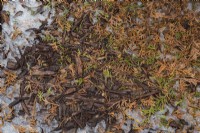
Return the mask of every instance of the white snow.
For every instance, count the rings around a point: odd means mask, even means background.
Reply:
[[[5,133],[19,133],[11,123],[6,122],[2,128],[2,132]]]
[[[37,2],[36,0],[13,0],[3,5],[3,10],[7,12],[9,16],[10,21],[8,23],[4,23],[2,24],[2,28],[3,44],[0,45],[0,48],[3,49],[3,52],[0,52],[0,66],[2,66],[6,67],[8,58],[9,59],[14,59],[15,61],[14,57],[19,57],[20,59],[20,54],[18,48],[23,52],[23,51],[26,46],[30,46],[36,44],[35,37],[35,35],[32,30],[26,31],[31,28],[35,28],[38,29],[41,25],[43,20],[44,22],[46,19],[49,25],[52,21],[55,14],[55,10],[49,6],[45,6],[42,8],[40,8],[42,4],[41,2]],[[15,129],[14,125],[21,125],[27,128],[31,128],[28,122],[26,122],[27,115],[23,116],[25,117],[20,116],[16,117],[9,123],[10,122],[5,122],[4,126],[0,129],[0,132],[7,133],[17,133],[19,132]],[[6,95],[0,94],[0,104],[1,104],[3,108],[8,106],[8,104],[12,102],[14,97],[19,95],[19,83],[18,85],[12,86],[7,88]],[[48,132],[57,126],[55,122],[51,123],[55,126],[49,125],[53,127],[52,128],[47,126],[44,130],[49,129]],[[0,86],[3,86],[4,82],[4,78],[0,78]],[[18,110],[21,108],[20,104],[16,105],[15,109]],[[9,109],[4,109],[3,113],[8,113]],[[37,9],[40,9],[38,8],[42,9],[40,13],[37,13]],[[7,57],[3,59],[3,53],[7,55]],[[9,98],[9,95],[12,95],[13,93],[13,98]],[[0,116],[4,116],[1,112]]]
[[[2,45],[4,52],[8,55],[6,59],[3,59],[2,56],[3,53],[0,53],[1,54],[0,59],[0,65],[6,67],[8,58],[13,59],[15,58],[13,57],[20,57],[19,51],[18,50],[18,46],[22,51],[24,47],[32,45],[37,42],[34,41],[35,35],[31,32],[33,31],[25,31],[31,28],[37,28],[37,29],[42,25],[41,21],[45,21],[45,19],[47,19],[49,23],[49,25],[52,20],[52,18],[55,14],[54,13],[54,9],[51,8],[45,5],[43,9],[43,13],[39,14],[35,14],[35,13],[42,3],[35,0],[24,0],[22,3],[18,0],[14,0],[16,1],[10,1],[6,4],[3,6],[3,10],[9,12],[10,20],[7,25],[7,23],[2,24],[2,32],[4,40]],[[17,16],[14,15],[19,12],[23,12],[21,15]],[[49,16],[48,16],[50,12],[50,18],[48,18]],[[17,30],[18,32],[20,34],[17,34]]]

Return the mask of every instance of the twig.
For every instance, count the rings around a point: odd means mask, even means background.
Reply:
[[[16,105],[23,101],[24,100],[26,100],[30,98],[28,97],[22,97],[20,98],[19,98],[12,102],[8,105],[9,107],[10,108],[11,108]]]

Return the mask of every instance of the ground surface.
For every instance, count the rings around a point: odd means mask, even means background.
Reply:
[[[1,111],[2,127],[2,132],[10,132],[9,128],[16,132],[22,132],[26,131],[39,132],[65,132],[71,130],[71,132],[89,132],[103,133],[104,132],[171,132],[200,132],[200,118],[199,103],[200,91],[199,87],[200,81],[200,2],[171,2],[167,1],[157,2],[150,2],[106,1],[102,2],[98,1],[89,2],[57,1],[50,2],[22,1],[14,0],[4,4],[1,14],[2,31],[1,42],[1,68],[0,72],[1,82],[1,93],[0,97],[2,107]]]

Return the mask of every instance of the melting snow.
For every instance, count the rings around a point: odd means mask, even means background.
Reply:
[[[5,54],[7,54],[7,58],[5,59],[4,60],[1,52],[0,61],[0,65],[6,67],[8,58],[13,59],[15,58],[13,57],[20,57],[20,55],[18,49],[19,47],[23,53],[23,49],[27,46],[29,46],[34,44],[37,42],[34,40],[35,36],[34,33],[30,30],[31,31],[26,31],[29,29],[34,28],[38,29],[41,25],[43,20],[44,22],[47,18],[47,20],[50,24],[54,15],[54,9],[51,8],[47,6],[41,6],[42,3],[35,0],[25,0],[21,2],[19,1],[21,0],[17,0],[13,1],[10,1],[6,4],[3,6],[3,10],[9,13],[10,21],[7,23],[3,23],[2,26],[2,32],[4,40],[3,43],[2,47]]]

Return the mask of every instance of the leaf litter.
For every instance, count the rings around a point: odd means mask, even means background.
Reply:
[[[199,39],[199,12],[187,8],[188,4],[186,1],[178,2],[170,2],[166,0],[161,2],[139,2],[135,1],[131,2],[127,1],[116,2],[112,1],[59,1],[55,2],[55,9],[58,14],[49,26],[45,22],[39,30],[32,29],[36,32],[39,42],[31,47],[26,47],[20,59],[17,60],[17,65],[13,67],[7,66],[3,71],[6,76],[5,86],[1,87],[1,93],[8,87],[15,82],[20,82],[20,96],[14,101],[9,104],[10,108],[20,103],[24,112],[31,115],[30,123],[34,128],[36,120],[36,112],[32,111],[38,102],[48,113],[44,116],[46,119],[46,124],[56,119],[60,124],[52,131],[67,131],[72,129],[83,128],[87,125],[92,127],[104,119],[107,126],[106,130],[96,132],[120,132],[125,120],[130,120],[131,116],[126,113],[128,109],[134,110],[139,109],[144,120],[137,125],[131,125],[130,132],[141,131],[146,128],[150,128],[149,122],[156,127],[159,127],[155,123],[151,123],[153,115],[157,114],[166,108],[166,103],[174,108],[172,112],[165,111],[165,115],[172,114],[178,119],[173,117],[169,119],[164,116],[160,117],[159,121],[162,126],[184,132],[191,130],[199,131],[198,123],[188,124],[185,120],[189,119],[188,116],[184,116],[184,112],[190,112],[193,116],[197,115],[199,103],[194,101],[198,98],[198,91],[200,70]],[[124,117],[121,123],[117,125],[117,118],[115,114],[120,114]],[[21,33],[16,30],[12,36],[12,40]],[[7,69],[17,70],[21,68],[21,72],[16,75],[12,71]],[[185,102],[189,107],[185,110],[180,108]],[[3,13],[4,22],[8,22],[8,18]],[[22,15],[22,13],[16,12],[15,17]],[[36,11],[41,13],[42,6]],[[161,127],[160,132],[166,129]],[[197,1],[195,4],[200,5]],[[174,87],[175,83],[178,87]]]

